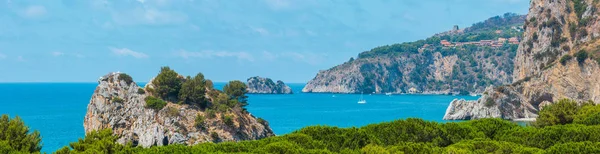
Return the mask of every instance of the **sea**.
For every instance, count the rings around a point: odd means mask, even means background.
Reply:
[[[341,94],[301,93],[304,84],[289,84],[295,94],[288,95],[278,95],[250,94],[248,100],[249,104],[246,108],[253,115],[267,120],[276,135],[284,135],[307,126],[320,125],[342,127],[358,127],[370,124],[409,118],[419,118],[432,121],[443,122],[442,118],[449,103],[454,99],[461,98],[474,101],[478,96],[423,95],[402,95],[364,94],[363,98],[368,102],[364,104],[357,104],[362,94]],[[42,152],[53,152],[85,136],[83,125],[88,103],[98,83],[0,83],[0,114],[7,114],[12,117],[19,116],[31,130],[36,130],[41,133],[43,146]],[[219,89],[223,87],[225,83],[215,83],[215,88]],[[137,83],[142,87],[146,83]]]

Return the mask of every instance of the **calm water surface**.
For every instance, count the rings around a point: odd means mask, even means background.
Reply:
[[[249,95],[249,105],[247,109],[254,115],[269,121],[270,125],[276,134],[280,135],[292,132],[306,126],[315,125],[323,125],[344,127],[363,126],[368,124],[414,117],[435,121],[441,121],[449,102],[455,98],[476,99],[478,97],[466,96],[424,95],[394,95],[390,96],[380,95],[364,95],[364,99],[368,100],[366,104],[357,104],[360,94],[316,94],[300,93],[304,84],[290,84],[295,94],[291,95]],[[42,151],[52,152],[84,136],[83,121],[89,101],[97,83],[1,83],[0,88],[0,114],[8,114],[12,117],[16,115],[20,116],[31,129],[39,130],[42,136],[43,147]],[[221,88],[225,83],[215,83],[215,88]]]

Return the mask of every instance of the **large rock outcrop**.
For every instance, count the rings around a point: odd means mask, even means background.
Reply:
[[[247,87],[248,93],[257,94],[291,94],[293,93],[291,88],[283,82],[284,81],[279,80],[275,83],[274,81],[269,78],[265,78],[256,76],[257,77],[252,77],[248,79],[247,80]]]
[[[168,103],[163,109],[159,110],[150,109],[145,107],[145,99],[148,95],[148,87],[152,87],[151,82],[142,89],[134,82],[120,79],[120,73],[110,73],[100,79],[97,87],[92,95],[84,121],[85,132],[88,133],[94,130],[107,129],[112,129],[114,133],[119,136],[118,142],[122,144],[131,143],[145,147],[166,145],[171,144],[183,144],[190,145],[205,142],[235,141],[260,139],[274,135],[267,122],[263,120],[259,120],[246,111],[233,109],[227,113],[221,114],[216,114],[214,118],[208,118],[207,113],[194,106],[183,104]],[[205,117],[204,123],[204,127],[196,127],[195,120],[198,115]],[[223,122],[222,115],[228,115],[233,117],[233,125],[228,125]]]
[[[414,92],[426,94],[481,94],[487,86],[508,84],[512,82],[513,61],[518,45],[506,42],[504,37],[508,36],[517,38],[521,36],[520,28],[524,22],[524,16],[507,14],[502,17],[495,17],[467,28],[459,33],[443,33],[424,40],[383,46],[361,53],[357,59],[353,59],[329,69],[321,71],[311,80],[305,86],[302,91],[316,93],[409,93]],[[490,40],[482,40],[481,35],[491,36]],[[486,41],[496,42],[496,45],[481,43]],[[493,33],[497,30],[502,34]]]
[[[597,38],[600,34],[600,17],[596,11],[600,8],[596,1],[590,0],[573,1],[569,0],[532,0],[527,20],[523,41],[519,46],[515,59],[513,79],[514,83],[497,87],[489,90],[477,101],[453,101],[448,108],[444,119],[448,120],[498,117],[506,119],[536,118],[539,110],[543,106],[564,98],[580,101],[591,100],[595,102],[600,102],[600,68],[598,64],[598,49],[600,42]],[[496,111],[500,111],[500,114],[482,114]]]

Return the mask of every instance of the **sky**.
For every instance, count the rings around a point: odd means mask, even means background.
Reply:
[[[305,83],[314,77],[317,73],[342,63],[364,51],[383,45],[413,41],[426,38],[436,33],[450,30],[454,24],[465,27],[494,16],[510,12],[526,15],[530,0],[247,0],[0,0],[0,73],[0,82],[96,82],[99,76],[118,71],[128,73],[138,82],[147,81],[158,74],[161,66],[169,66],[180,74],[193,76],[200,71],[207,78],[217,82],[236,80],[244,81],[251,76],[262,76],[290,83]]]

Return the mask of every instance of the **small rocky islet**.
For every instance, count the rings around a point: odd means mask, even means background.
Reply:
[[[258,76],[254,76],[256,77],[251,77],[247,79],[247,87],[248,93],[253,94],[293,94],[293,92],[291,88],[282,81],[280,80],[276,81],[278,82],[273,82],[273,80],[269,78],[260,77]]]
[[[191,145],[207,142],[254,140],[269,137],[275,135],[265,120],[255,117],[243,108],[244,95],[240,98],[227,94],[227,89],[223,92],[213,88],[212,81],[204,79],[201,73],[193,78],[189,77],[185,78],[168,68],[164,68],[158,76],[153,79],[143,88],[139,87],[128,74],[120,73],[109,73],[100,79],[89,103],[84,122],[85,133],[89,133],[96,130],[111,129],[118,138],[117,142],[123,144],[130,143],[144,147],[178,144]],[[242,84],[238,89],[232,86],[229,91],[244,88],[243,83],[236,81]],[[161,93],[179,97],[161,97]],[[183,96],[185,92],[194,94]],[[164,85],[174,83],[173,87]],[[166,78],[164,74],[171,74]]]

